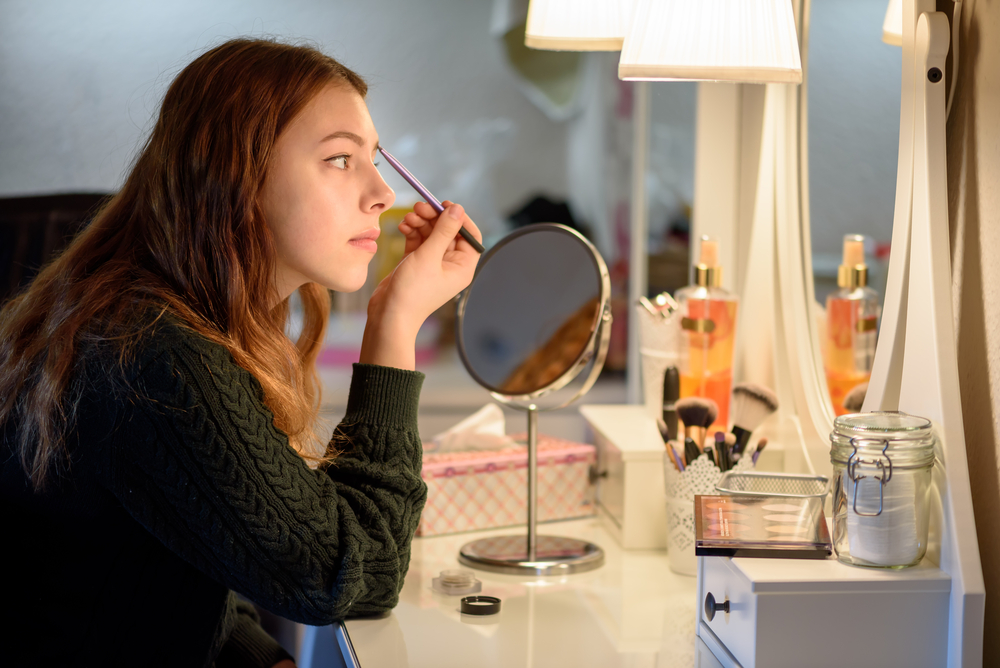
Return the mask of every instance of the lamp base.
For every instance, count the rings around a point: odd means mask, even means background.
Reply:
[[[527,556],[527,537],[523,535],[509,535],[481,539],[466,544],[461,548],[458,561],[462,564],[477,569],[504,574],[545,576],[570,574],[584,572],[598,568],[604,564],[604,551],[596,544],[576,539],[542,535],[536,537],[536,558],[530,561]]]

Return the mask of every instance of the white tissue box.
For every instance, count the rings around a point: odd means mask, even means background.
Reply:
[[[522,446],[501,449],[442,453],[424,452],[422,476],[428,487],[428,497],[416,535],[429,536],[523,524],[527,523],[527,448]],[[546,436],[538,435],[538,522],[591,516],[595,514],[594,495],[590,475],[597,458],[594,446]],[[514,439],[524,443],[524,434]]]

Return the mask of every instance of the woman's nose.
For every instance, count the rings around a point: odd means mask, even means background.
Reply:
[[[391,187],[385,182],[377,168],[373,164],[372,168],[373,174],[370,189],[369,201],[364,203],[364,209],[368,211],[376,211],[380,212],[385,210],[391,208],[395,200],[395,193]]]

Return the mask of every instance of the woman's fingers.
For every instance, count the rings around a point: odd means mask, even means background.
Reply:
[[[406,214],[399,226],[399,230],[405,237],[404,256],[408,255],[418,248],[429,235],[432,231],[432,226],[430,222],[411,212]]]
[[[419,216],[412,212],[405,215],[403,220],[400,225],[400,231],[406,234],[412,231],[419,232],[425,237],[430,234],[432,227],[431,222]]]
[[[481,243],[482,241],[482,233],[476,225],[463,209],[462,226],[471,233],[474,238]],[[470,249],[473,247],[461,236],[456,236],[456,241],[462,243]],[[441,203],[447,208],[454,205],[453,201],[445,200]],[[463,251],[465,248],[463,245]]]
[[[414,204],[413,212],[422,218],[429,221],[436,219],[439,214],[437,212],[429,203],[421,201]],[[444,204],[445,208],[447,208],[448,204]]]
[[[442,203],[446,208],[444,213],[439,214],[428,204],[424,202],[416,203],[413,211],[406,214],[399,226],[400,232],[406,236],[406,254],[410,253],[432,236],[450,211],[455,210],[459,224],[456,228],[452,223],[445,226],[449,229],[455,227],[454,233],[449,240],[442,252],[457,250],[465,251],[472,250],[472,246],[459,235],[459,228],[464,227],[471,233],[473,237],[482,242],[482,233],[461,206],[447,200]]]
[[[457,247],[456,238],[460,230],[466,222],[471,223],[462,206],[457,204],[450,204],[434,224],[432,233],[426,238],[423,245],[428,247],[431,252],[442,257],[446,251]],[[462,243],[468,244],[462,239]]]

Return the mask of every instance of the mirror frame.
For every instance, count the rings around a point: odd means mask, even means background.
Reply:
[[[813,274],[809,203],[808,136],[808,56],[810,0],[793,0],[793,7],[800,44],[803,78],[800,86],[769,84],[765,95],[764,127],[758,198],[765,197],[768,190],[774,195],[773,215],[759,220],[755,214],[754,226],[772,224],[774,231],[777,311],[784,365],[778,355],[778,384],[784,386],[784,402],[791,409],[789,417],[798,433],[803,459],[797,463],[794,452],[788,461],[793,469],[811,473],[830,475],[832,468],[829,459],[829,437],[833,427],[834,412],[826,381],[819,333]],[[773,171],[766,175],[764,167],[767,150],[773,150]],[[769,174],[773,174],[773,189],[768,188]]]
[[[536,410],[554,410],[570,404],[584,394],[593,386],[603,367],[609,345],[611,330],[611,308],[610,303],[611,291],[609,270],[603,258],[592,243],[577,231],[564,225],[553,223],[536,223],[518,229],[507,235],[485,253],[480,260],[472,283],[462,292],[457,305],[456,318],[456,347],[467,372],[496,399],[504,404],[515,405],[522,403],[532,403],[539,398],[563,388],[576,378],[588,364],[593,363],[590,373],[579,390],[567,400],[555,406],[540,408]],[[481,270],[492,256],[510,242],[527,234],[545,230],[554,231],[567,235],[586,248],[599,276],[599,303],[591,329],[590,337],[578,356],[566,371],[548,385],[531,393],[516,395],[504,394],[482,379],[473,369],[464,345],[464,317],[469,297]]]

